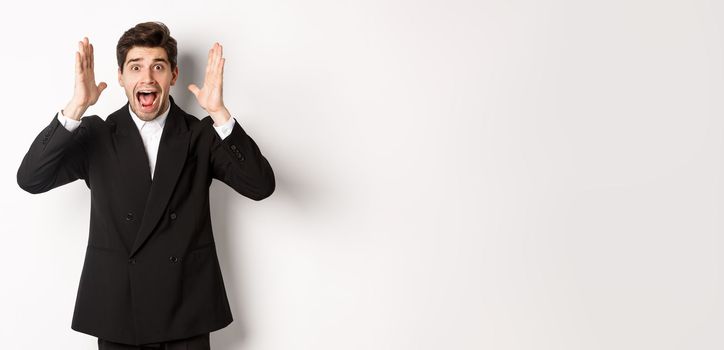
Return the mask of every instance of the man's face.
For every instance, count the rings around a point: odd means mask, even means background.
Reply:
[[[150,122],[169,107],[169,98],[170,86],[174,85],[178,76],[178,66],[172,70],[165,50],[160,47],[144,47],[134,46],[127,53],[122,72],[118,70],[118,82],[124,89],[134,113],[142,120]]]

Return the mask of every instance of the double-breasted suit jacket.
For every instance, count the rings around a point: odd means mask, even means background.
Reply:
[[[275,190],[274,172],[256,144],[236,122],[229,136],[222,140],[215,131],[210,116],[200,120],[180,110],[171,97],[171,106],[161,137],[153,180],[141,137],[126,105],[110,115],[105,121],[97,116],[85,116],[76,130],[70,132],[54,117],[32,143],[17,172],[17,181],[21,188],[32,193],[40,193],[82,178],[91,192],[91,209],[88,242],[77,294],[71,329],[116,342],[139,345],[189,337],[223,328],[233,321],[217,256],[210,217],[209,188],[213,178],[222,181],[241,194],[255,200],[266,198]]]

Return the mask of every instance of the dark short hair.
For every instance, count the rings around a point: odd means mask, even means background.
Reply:
[[[145,22],[138,24],[124,33],[119,40],[117,45],[116,52],[119,69],[123,72],[123,66],[125,62],[127,54],[134,46],[144,47],[160,47],[165,49],[172,69],[176,68],[177,62],[177,41],[170,35],[170,31],[166,25],[160,22]]]

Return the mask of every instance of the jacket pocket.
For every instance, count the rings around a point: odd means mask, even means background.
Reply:
[[[210,254],[215,248],[215,242],[207,242],[191,249],[188,253],[185,261],[190,262],[201,260],[210,255]]]

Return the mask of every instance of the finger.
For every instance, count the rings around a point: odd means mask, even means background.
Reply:
[[[107,84],[104,82],[100,82],[98,85],[98,92],[99,96],[107,87]]]
[[[215,45],[215,56],[213,68],[213,74],[216,79],[219,79],[219,77],[221,73],[222,57],[223,51],[222,46],[217,42]]]
[[[220,63],[222,56],[222,48],[221,46],[217,41],[216,46],[216,64],[217,68],[219,63]]]
[[[75,71],[76,75],[80,75],[82,71],[81,62],[80,52],[76,52],[75,55]]]
[[[210,78],[215,74],[216,58],[216,44],[214,44],[210,50],[210,54],[207,72],[207,77]]]
[[[90,63],[89,65],[91,70],[95,69],[94,68],[94,49],[92,44],[90,44],[90,60],[89,58]]]
[[[215,75],[214,73],[215,79],[219,82],[220,82],[223,76],[223,67],[225,60],[224,58],[221,58],[215,68]]]
[[[197,85],[193,84],[190,84],[188,87],[189,90],[197,97],[200,90]]]
[[[223,74],[224,70],[225,58],[222,58],[221,61],[219,69],[218,78],[218,83],[221,87],[223,84]]]
[[[223,49],[221,45],[217,42],[216,45],[216,62],[215,67],[218,71],[219,70],[221,62],[223,55]]]
[[[219,60],[217,64],[217,68],[221,73],[222,71],[224,61],[223,54],[223,48],[220,44],[219,47]]]
[[[78,46],[79,44],[78,52],[80,55],[80,59],[81,71],[83,71],[85,67],[85,52],[82,41],[79,41]]]
[[[209,51],[207,60],[206,73],[208,74],[209,71],[212,64],[213,54],[213,46]]]
[[[89,42],[87,37],[84,37],[83,40],[84,56],[85,60],[84,64],[85,64],[84,68],[90,68],[90,57]]]

